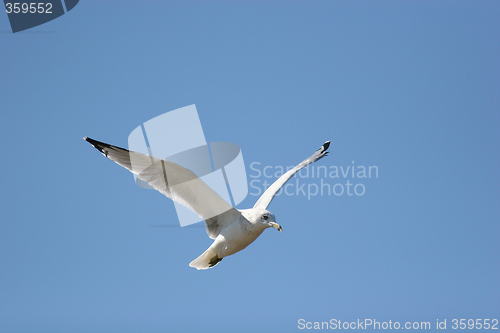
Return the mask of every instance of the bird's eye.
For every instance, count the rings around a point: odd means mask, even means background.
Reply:
[[[267,220],[269,218],[267,217],[269,216],[265,215],[263,216],[264,220]]]

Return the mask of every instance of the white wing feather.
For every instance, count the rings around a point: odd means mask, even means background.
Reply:
[[[330,141],[328,141],[323,144],[323,146],[311,156],[284,174],[269,187],[262,195],[255,204],[253,208],[266,209],[269,205],[273,199],[276,194],[287,181],[297,172],[304,167],[317,161],[327,155],[326,151],[330,145]]]
[[[238,218],[241,214],[223,199],[191,171],[175,163],[118,147],[101,142],[85,137],[84,139],[90,143],[105,156],[138,176],[139,179],[146,182],[155,189],[169,198],[193,211],[199,216],[205,220],[207,232],[210,238],[215,239],[223,228]]]

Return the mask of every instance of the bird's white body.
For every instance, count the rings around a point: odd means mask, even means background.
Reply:
[[[136,174],[138,178],[144,181],[168,197],[192,210],[205,220],[207,233],[214,241],[210,247],[201,255],[190,263],[190,266],[199,269],[206,269],[214,266],[224,258],[244,249],[258,238],[266,228],[272,227],[282,232],[281,226],[276,223],[275,216],[266,209],[280,188],[298,171],[304,167],[319,160],[326,155],[330,142],[328,141],[314,154],[283,175],[268,188],[251,209],[237,210],[232,207],[192,172],[175,163],[142,154],[107,144],[85,137],[84,139],[90,143],[107,157]]]
[[[215,239],[211,246],[199,257],[191,262],[190,266],[199,269],[206,269],[214,265],[223,258],[236,253],[244,249],[258,238],[266,228],[271,226],[263,223],[260,218],[263,214],[267,214],[269,222],[274,222],[274,215],[265,210],[253,209],[247,209],[245,210],[239,210],[240,214],[238,218],[230,223],[220,233]],[[213,265],[209,262],[215,257],[220,259]]]
[[[248,210],[240,211],[242,213],[237,221],[228,225],[227,227],[222,230],[213,243],[211,247],[217,250],[219,257],[222,258],[233,254],[242,250],[258,238],[268,226],[258,223],[256,218],[253,218],[256,214],[249,208]]]

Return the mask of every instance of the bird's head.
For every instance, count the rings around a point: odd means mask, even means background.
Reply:
[[[282,232],[282,227],[277,223],[276,222],[274,214],[266,210],[259,210],[257,213],[257,222],[266,226],[267,227],[272,227],[276,229],[281,232]]]

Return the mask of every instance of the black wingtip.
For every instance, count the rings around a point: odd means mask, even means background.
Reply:
[[[86,136],[85,135],[84,140],[90,143],[93,147],[97,149],[106,156],[107,152],[106,153],[105,148],[109,148],[112,147],[111,145],[95,140]]]
[[[120,150],[124,151],[129,152],[129,150],[115,146],[102,142],[92,139],[88,137],[84,137],[84,140],[88,142],[95,148],[98,150],[108,158],[108,154],[109,150],[113,150],[115,151]]]
[[[97,146],[95,145],[101,142],[92,139],[86,136],[83,139],[91,144],[95,147]]]
[[[326,150],[328,149],[330,145],[330,141],[326,141],[323,146],[323,149]]]

